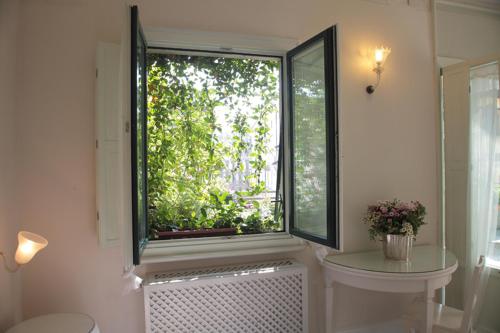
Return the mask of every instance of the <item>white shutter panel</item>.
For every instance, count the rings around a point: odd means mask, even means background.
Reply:
[[[456,254],[459,259],[459,267],[451,283],[447,286],[446,301],[447,305],[459,308],[463,307],[463,295],[465,274],[466,242],[467,203],[468,181],[469,135],[469,67],[467,63],[461,63],[443,68],[444,149],[445,153],[445,211],[446,221],[445,240],[447,249]]]
[[[119,111],[119,94],[120,45],[108,43],[98,43],[96,63],[97,70],[96,75],[96,102],[95,109],[96,131],[96,177],[97,183],[96,188],[97,220],[99,240],[100,245],[105,247],[118,245],[120,238],[121,183],[122,179],[121,171],[122,165],[120,150],[120,141],[121,115]]]

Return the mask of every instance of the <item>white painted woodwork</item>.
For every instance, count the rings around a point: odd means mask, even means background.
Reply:
[[[437,48],[436,52],[439,57],[456,58],[467,60],[480,58],[497,54],[500,52],[500,44],[497,37],[500,33],[500,5],[497,9],[480,6],[479,0],[471,0],[468,5],[462,6],[454,1],[438,1],[436,5],[436,38]],[[472,1],[478,6],[471,6]]]
[[[466,237],[468,174],[469,133],[469,66],[465,63],[461,63],[443,68],[444,149],[445,155],[444,165],[445,171],[445,208],[446,222],[445,226],[446,248],[458,255],[459,267],[453,281],[447,288],[446,298],[447,304],[461,308],[463,303],[463,293],[464,287],[463,283],[465,279]]]
[[[131,76],[131,28],[131,14],[130,7],[124,3],[122,8],[123,22],[120,50],[119,85],[119,109],[120,129],[119,133],[120,160],[123,170],[120,176],[121,181],[120,204],[120,219],[122,227],[121,231],[123,254],[123,266],[124,276],[129,276],[134,267],[133,260],[132,212],[131,163],[131,136],[130,132],[131,110],[131,96],[130,92]]]
[[[6,333],[31,333],[35,332],[40,333],[56,333],[60,332],[83,333],[100,333],[99,328],[93,319],[87,315],[75,313],[55,313],[53,314],[45,315],[29,319],[22,322],[8,330]]]
[[[96,202],[97,210],[96,215],[98,228],[99,242],[102,247],[118,245],[120,237],[120,223],[121,175],[122,164],[120,154],[120,120],[118,91],[119,85],[120,45],[99,42],[97,46],[96,63],[96,89],[95,114],[96,128],[95,132],[96,140]]]
[[[191,332],[218,333],[249,332],[298,333],[308,332],[308,287],[306,266],[293,260],[285,259],[280,261],[205,268],[183,271],[153,273],[149,275],[144,284],[144,295],[146,332],[186,333]]]
[[[477,312],[481,306],[478,303],[478,296],[480,288],[481,279],[485,266],[485,259],[482,255],[474,269],[471,283],[466,300],[464,311],[439,304],[435,304],[434,310],[433,333],[469,333],[473,328],[475,318],[477,318]]]
[[[302,250],[306,247],[305,242],[299,238],[295,237],[283,232],[284,233],[277,233],[254,235],[226,236],[194,239],[164,240],[149,242],[146,247],[141,257],[141,263],[176,262],[174,261],[222,258],[240,256],[250,256],[266,254],[293,252]]]
[[[383,5],[405,5],[418,9],[425,10],[429,10],[430,8],[430,0],[364,0],[370,2],[377,3]]]
[[[426,270],[419,271],[413,267],[411,262],[407,264],[410,269],[406,272],[394,272],[370,270],[350,267],[346,265],[337,264],[328,260],[329,257],[334,258],[336,256],[328,256],[320,262],[322,263],[325,282],[325,295],[331,298],[335,292],[335,283],[340,283],[352,287],[367,290],[392,293],[423,293],[425,298],[425,308],[422,331],[426,333],[432,333],[434,304],[433,300],[436,290],[445,286],[451,281],[453,272],[457,269],[457,264],[456,259],[451,253],[443,251],[443,256],[447,256],[455,262],[444,265],[442,269]],[[325,321],[326,333],[334,333],[333,304],[334,300],[325,300]],[[415,258],[421,253],[429,252],[430,246],[425,247],[421,247],[422,251],[414,251],[413,256],[414,261],[425,262],[425,258]],[[387,266],[397,267],[399,262],[387,261]],[[362,256],[373,251],[358,254]],[[442,251],[436,248],[436,252]],[[351,256],[354,254],[348,254],[345,256]]]
[[[464,12],[474,13],[475,12],[480,12],[493,14],[500,15],[500,2],[496,0],[436,0],[436,3],[440,9],[451,10],[461,10]]]
[[[290,38],[286,38],[263,36],[255,36],[223,32],[216,32],[166,28],[157,28],[147,27],[144,30],[149,47],[160,47],[214,51],[241,52],[248,53],[283,56],[289,50],[298,45],[298,41]]]

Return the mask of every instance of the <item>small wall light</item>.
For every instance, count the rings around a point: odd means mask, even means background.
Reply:
[[[381,76],[382,71],[383,72],[384,68],[384,64],[387,59],[387,58],[391,52],[391,48],[382,47],[376,48],[373,52],[372,58],[373,60],[373,70],[377,75],[377,80],[376,84],[367,86],[366,90],[368,94],[372,94],[378,86],[380,84]]]
[[[29,262],[37,253],[48,245],[48,241],[43,237],[34,233],[29,232],[25,231],[18,232],[18,246],[15,254],[15,258],[16,266],[13,268],[8,265],[5,257],[4,253],[0,251],[0,255],[3,259],[5,268],[10,272],[14,272],[18,270],[20,266],[25,264]]]

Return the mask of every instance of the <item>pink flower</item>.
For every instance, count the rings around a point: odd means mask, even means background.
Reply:
[[[408,204],[404,202],[398,202],[396,206],[397,209],[404,210],[408,209]]]

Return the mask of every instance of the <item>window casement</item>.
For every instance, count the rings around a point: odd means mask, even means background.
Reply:
[[[276,167],[271,177],[276,187],[271,193],[270,185],[263,181],[251,179],[243,172],[238,173],[239,183],[233,179],[233,191],[239,195],[238,199],[223,197],[215,200],[221,203],[240,200],[256,201],[256,192],[260,197],[270,195],[273,203],[272,210],[274,222],[281,217],[280,228],[259,229],[260,235],[245,224],[232,228],[242,235],[217,236],[220,246],[227,244],[228,249],[241,240],[247,241],[243,247],[250,248],[292,235],[339,250],[339,185],[336,44],[336,27],[329,28],[288,52],[269,57],[250,52],[237,52],[233,50],[209,50],[201,46],[197,48],[167,48],[149,47],[139,21],[138,9],[135,5],[131,9],[131,111],[130,115],[131,145],[133,264],[139,265],[144,249],[152,253],[175,242],[175,249],[186,247],[184,252],[172,254],[172,258],[196,258],[196,247],[213,241],[207,238],[171,240],[150,240],[151,209],[157,209],[154,203],[148,201],[148,162],[153,154],[158,154],[157,150],[148,149],[148,125],[151,129],[151,121],[148,117],[148,95],[150,104],[153,96],[148,94],[148,86],[154,90],[148,78],[148,69],[152,69],[151,59],[165,59],[177,66],[184,66],[195,58],[200,61],[213,61],[214,57],[218,59],[242,59],[257,66],[248,68],[261,68],[269,58],[278,61],[279,101],[277,120],[261,132],[274,131],[275,148],[265,150]],[[199,208],[190,213],[195,220],[201,210],[206,218],[207,212]],[[242,157],[254,156],[253,151],[247,151]],[[227,256],[240,254],[240,250],[234,250]],[[241,193],[252,194],[243,198]],[[252,140],[247,140],[248,145],[252,146]],[[252,234],[244,235],[249,229]],[[168,106],[164,111],[168,113]]]
[[[289,225],[291,234],[337,249],[339,245],[338,186],[338,125],[336,92],[337,88],[335,58],[335,27],[322,32],[287,53],[289,112],[290,119],[289,136],[290,155],[289,172],[291,188],[288,202],[290,206]]]
[[[148,229],[147,218],[147,144],[147,95],[146,58],[147,46],[143,31],[138,18],[138,8],[135,6],[131,8],[131,122],[131,142],[132,208],[133,263],[137,265],[140,261],[140,255],[147,242]]]

